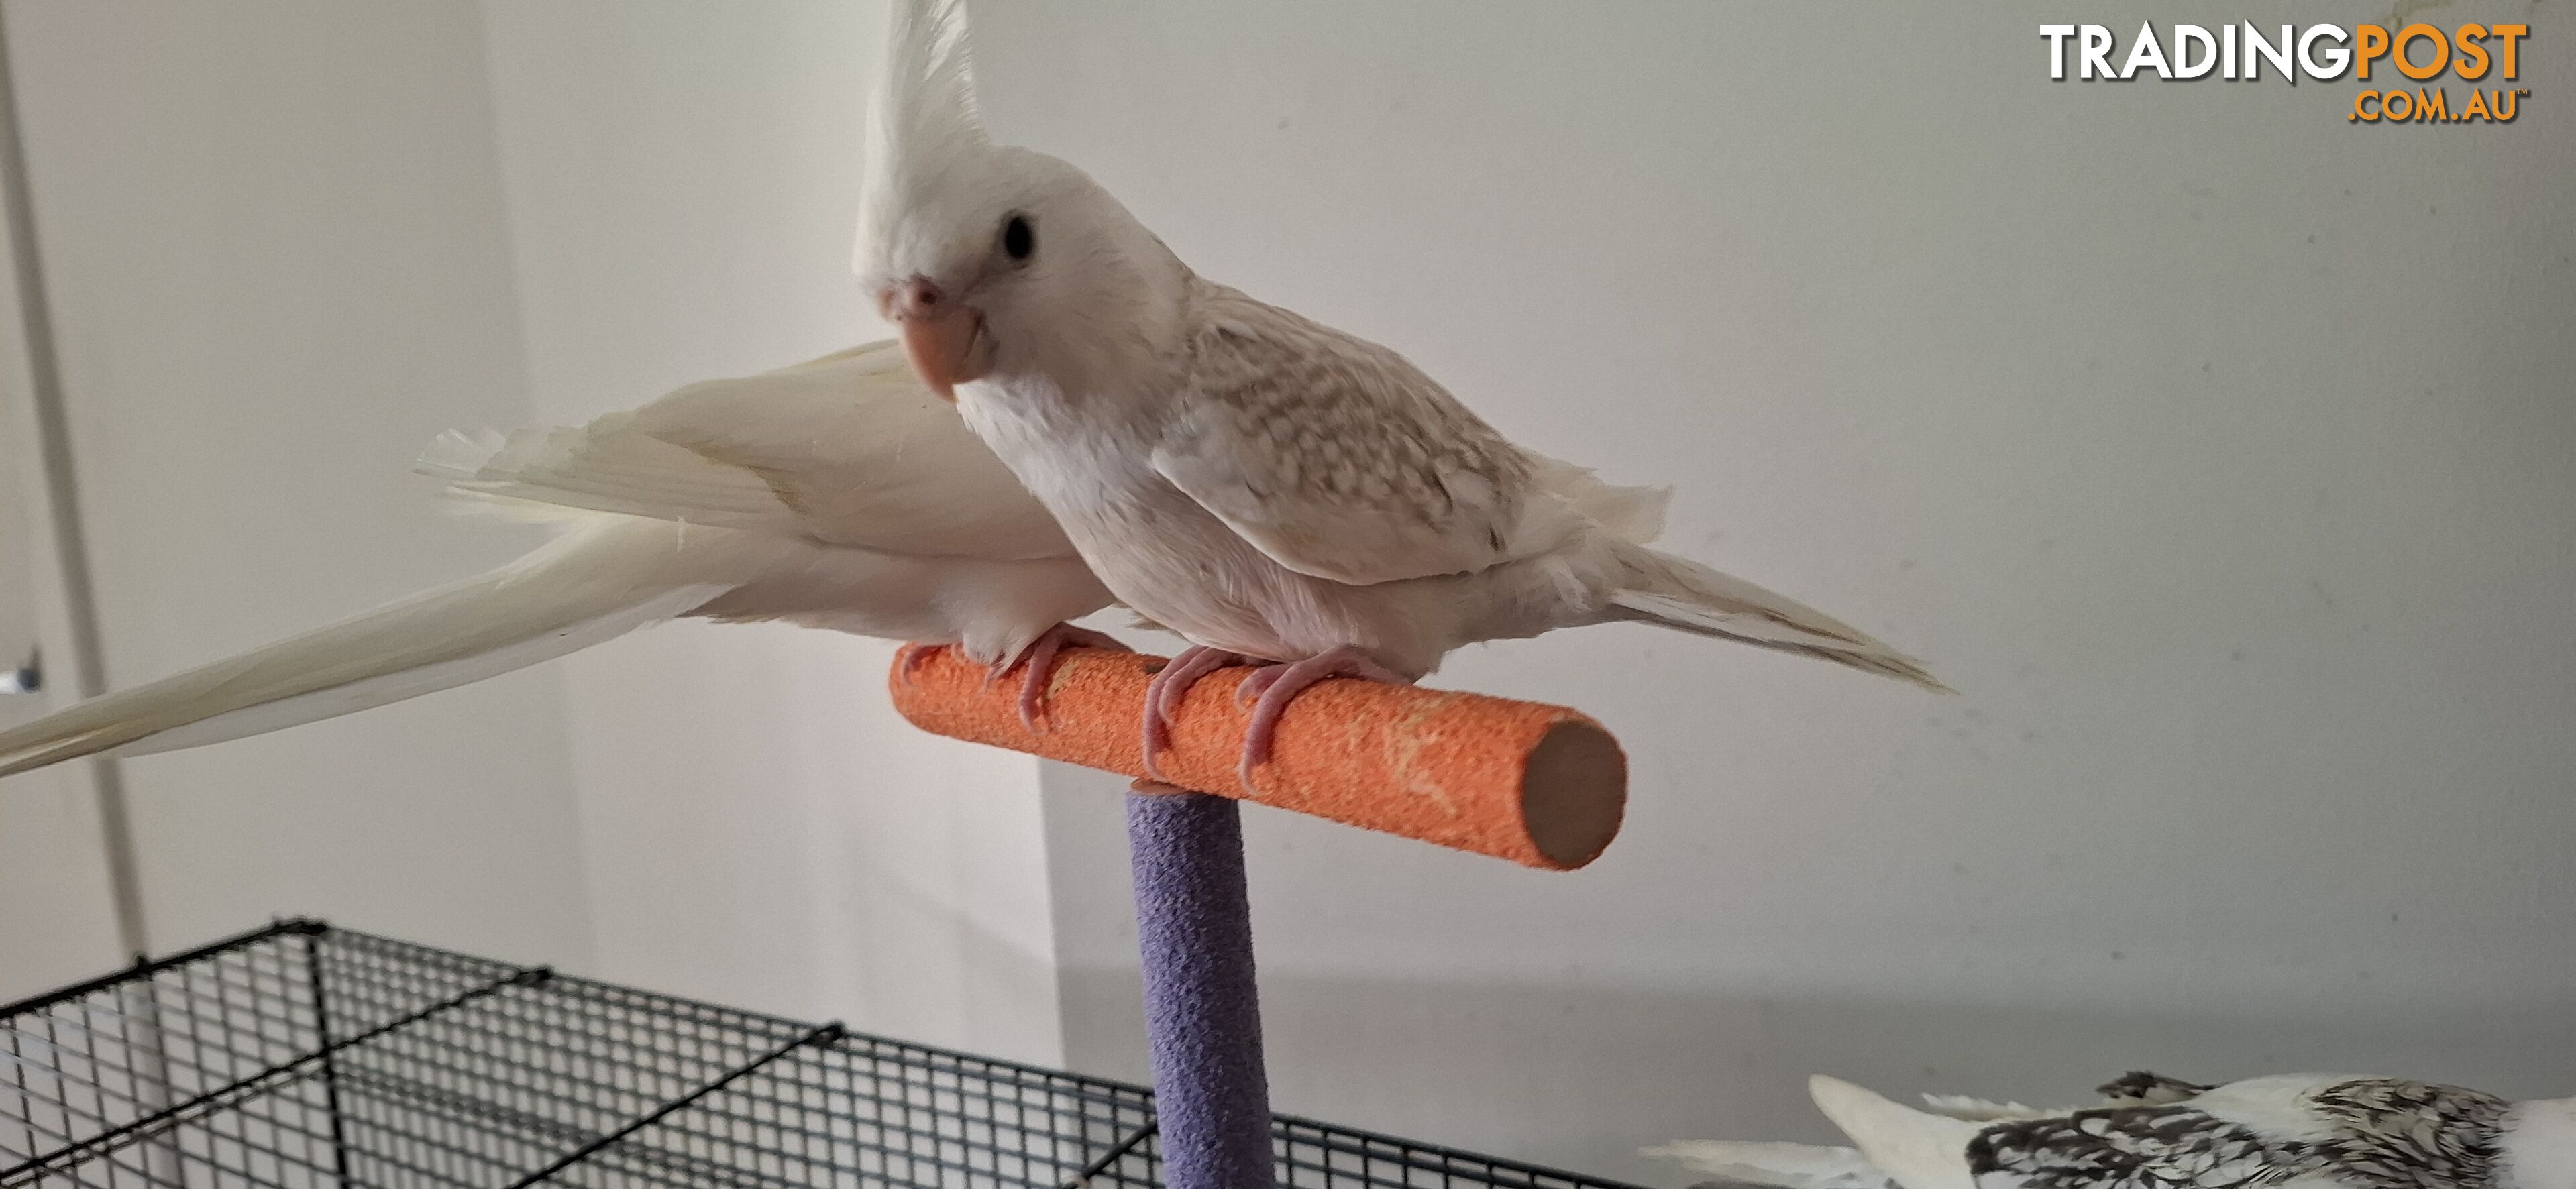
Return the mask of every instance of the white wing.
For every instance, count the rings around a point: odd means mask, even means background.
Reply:
[[[823,542],[913,556],[957,556],[1004,560],[1073,556],[1074,550],[1052,518],[946,404],[916,381],[894,344],[881,341],[776,372],[694,384],[632,412],[611,414],[580,427],[532,431],[478,440],[449,434],[424,457],[422,467],[466,493],[714,526],[803,535]]]
[[[1852,1148],[1772,1142],[1683,1141],[1659,1148],[1644,1149],[1643,1156],[1671,1160],[1719,1178],[1719,1186],[1768,1186],[1777,1189],[1901,1189],[1893,1179]]]
[[[1933,1113],[1976,1122],[2037,1118],[2069,1114],[2076,1108],[2036,1108],[2015,1102],[1998,1102],[1962,1095],[1925,1093],[1921,1097],[1925,1108]]]
[[[1155,470],[1273,560],[1299,573],[1355,585],[1477,570],[1557,548],[1589,523],[1541,477],[1579,470],[1534,459],[1510,443],[1397,353],[1214,285],[1202,285],[1190,350],[1188,416],[1169,430],[1152,455]]]
[[[1869,1163],[1885,1172],[1906,1189],[1977,1189],[1969,1171],[1966,1148],[1979,1132],[1978,1123],[1911,1109],[1856,1085],[1820,1075],[1810,1078],[1810,1095],[1820,1110],[1852,1140]]]

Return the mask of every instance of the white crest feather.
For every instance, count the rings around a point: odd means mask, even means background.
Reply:
[[[893,0],[891,22],[870,120],[854,270],[865,276],[884,260],[906,217],[956,169],[978,159],[989,144],[977,103],[964,0]]]

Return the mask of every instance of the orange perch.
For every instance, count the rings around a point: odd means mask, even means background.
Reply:
[[[1300,694],[1279,722],[1271,760],[1253,773],[1259,788],[1245,789],[1236,769],[1250,710],[1236,703],[1234,689],[1250,670],[1230,667],[1199,680],[1182,703],[1160,766],[1171,783],[1187,789],[1256,802],[1555,871],[1580,868],[1598,856],[1616,834],[1625,807],[1625,758],[1615,740],[1594,720],[1568,708],[1337,678]],[[901,656],[889,681],[894,705],[910,722],[931,732],[1141,778],[1140,725],[1146,686],[1165,658],[1080,647],[1060,653],[1046,697],[1047,717],[1034,734],[1022,724],[1017,707],[1017,678],[991,683],[984,668],[943,647],[922,655],[908,676]]]

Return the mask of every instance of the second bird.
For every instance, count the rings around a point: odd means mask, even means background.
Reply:
[[[968,423],[1053,513],[1102,581],[1128,606],[1194,644],[1156,677],[1143,723],[1149,771],[1174,707],[1196,679],[1227,665],[1258,665],[1238,693],[1258,700],[1241,758],[1246,783],[1267,754],[1276,720],[1300,690],[1334,675],[1410,683],[1462,645],[1608,621],[1635,620],[1815,656],[1939,689],[1920,664],[1854,628],[1779,594],[1645,546],[1661,530],[1663,491],[1618,486],[1509,442],[1397,353],[1198,277],[1101,186],[1063,160],[989,139],[977,108],[962,6],[953,0],[898,0],[872,130],[856,265],[930,388],[957,399]]]

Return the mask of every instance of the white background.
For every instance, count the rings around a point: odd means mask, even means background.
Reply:
[[[2204,1079],[2317,1067],[2451,1079],[2510,1094],[2567,1093],[2576,1004],[2576,597],[2576,126],[2556,110],[2551,15],[2524,46],[2525,112],[2511,128],[2364,128],[2344,122],[2354,83],[2049,84],[2039,22],[2099,18],[2130,31],[2147,6],[1706,4],[1117,5],[1020,0],[975,5],[989,119],[998,135],[1084,164],[1203,273],[1400,348],[1520,440],[1628,481],[1677,484],[1671,546],[1822,605],[1927,657],[1962,696],[1943,700],[1826,666],[1623,626],[1467,651],[1436,682],[1582,706],[1618,731],[1633,761],[1628,831],[1592,870],[1549,876],[1255,809],[1248,815],[1276,1104],[1283,1109],[1662,1184],[1685,1180],[1630,1153],[1675,1136],[1818,1138],[1804,1074],[2034,1099],[2070,1095],[2134,1065]],[[585,418],[698,378],[790,363],[878,333],[844,270],[875,6],[836,3],[62,4],[6,4],[114,682],[150,678],[506,558],[525,532],[440,515],[407,460],[439,428]],[[268,738],[130,763],[153,944],[169,949],[288,910],[784,1012],[1130,1077],[1143,1074],[1115,781],[916,737],[882,709],[883,645],[787,631],[673,627],[529,674]],[[0,992],[111,964],[89,860],[55,847],[62,878],[0,883]],[[2263,19],[2386,21],[2368,4],[2300,3]],[[9,839],[42,794],[17,780],[0,791]],[[2511,21],[2524,5],[2461,3],[2425,19]],[[2159,21],[2248,15],[2197,3],[2154,7]]]

